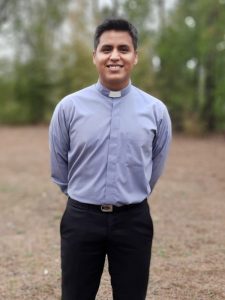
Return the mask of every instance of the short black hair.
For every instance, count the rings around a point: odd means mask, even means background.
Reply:
[[[126,20],[121,18],[107,18],[109,19],[105,19],[101,24],[97,26],[94,36],[94,49],[96,50],[100,40],[101,35],[106,31],[114,30],[117,31],[124,31],[128,32],[132,39],[132,42],[135,50],[137,49],[138,43],[138,34],[137,30],[133,24]]]

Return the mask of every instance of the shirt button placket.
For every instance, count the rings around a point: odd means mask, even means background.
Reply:
[[[119,108],[120,100],[114,100],[116,99],[112,100],[112,108],[111,123],[110,134],[109,143],[108,154],[107,167],[106,182],[106,186],[105,199],[106,203],[115,203],[116,199],[116,181],[115,183],[116,177],[116,165],[118,157],[119,143],[118,139],[119,139],[120,120],[119,115]]]

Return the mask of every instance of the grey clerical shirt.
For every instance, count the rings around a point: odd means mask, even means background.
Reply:
[[[69,95],[59,102],[54,112],[50,125],[49,133],[52,180],[59,185],[63,192],[72,198],[84,203],[121,205],[141,202],[144,198],[148,197],[162,172],[167,155],[171,137],[171,121],[166,106],[159,100],[130,84],[119,92],[111,92],[98,82],[96,84]]]

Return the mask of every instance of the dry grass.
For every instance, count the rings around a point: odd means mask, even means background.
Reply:
[[[165,173],[149,201],[155,227],[155,232],[151,270],[151,277],[147,300],[212,300],[225,299],[225,220],[224,216],[225,208],[225,140],[221,137],[210,137],[202,139],[175,137]],[[0,153],[0,209],[1,213],[0,224],[0,299],[9,300],[45,300],[55,300],[60,299],[60,281],[59,236],[58,231],[59,221],[67,200],[49,180],[48,133],[45,127],[3,128],[0,131],[1,144]],[[105,270],[97,300],[112,300],[108,274]]]

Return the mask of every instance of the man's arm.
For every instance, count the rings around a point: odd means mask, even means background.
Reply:
[[[53,114],[49,129],[49,144],[50,148],[51,176],[54,182],[61,188],[62,192],[67,195],[68,175],[68,163],[69,139],[69,135],[68,130],[66,125],[66,121],[64,112],[63,107],[59,104],[56,108]]]
[[[169,147],[171,140],[172,135],[171,122],[167,109],[165,107],[163,114],[163,115],[159,123],[156,135],[153,142],[152,161],[153,161],[152,170],[152,175],[150,181],[150,185],[152,191],[154,187],[159,178],[162,173],[168,153]]]

